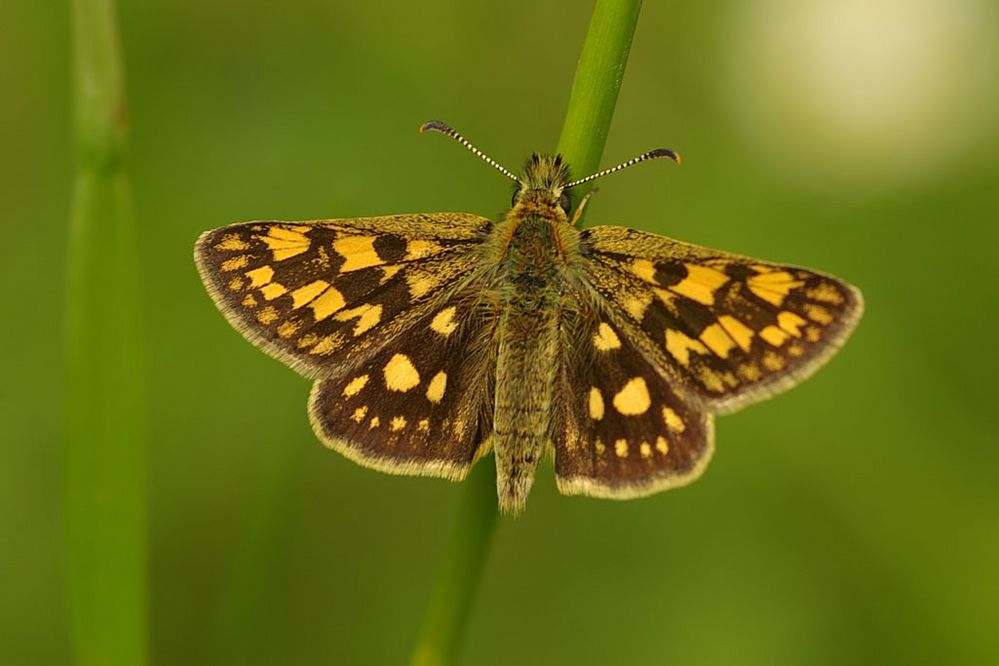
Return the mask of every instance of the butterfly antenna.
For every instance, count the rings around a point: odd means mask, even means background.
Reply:
[[[564,187],[567,189],[602,177],[648,160],[666,158],[670,159],[677,164],[681,164],[681,159],[678,153],[670,149],[664,148],[659,148],[645,153],[618,165],[604,170],[584,178],[570,182]]]
[[[426,122],[421,125],[419,131],[422,133],[426,131],[434,131],[445,135],[454,139],[478,157],[514,181],[519,183],[520,179],[514,174],[478,149],[456,131],[446,124],[440,121],[432,120]]]

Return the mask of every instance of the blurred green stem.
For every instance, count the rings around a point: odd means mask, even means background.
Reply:
[[[493,459],[491,455],[477,464],[466,481],[449,542],[438,572],[436,584],[432,594],[419,639],[414,650],[411,662],[413,666],[438,666],[454,663],[459,654],[465,627],[471,611],[481,572],[487,555],[497,519],[496,473]]]
[[[146,521],[138,303],[135,239],[127,179],[123,167],[126,137],[123,73],[111,0],[72,0],[73,81],[76,163],[68,251],[65,335],[66,386],[64,398],[66,461],[66,515],[69,604],[74,660],[77,664],[145,664],[147,657]]]
[[[460,653],[462,640],[497,518],[497,505],[494,463],[479,462],[466,482],[453,529],[411,662],[415,666],[442,666],[455,663]],[[597,0],[593,12],[577,68],[558,148],[578,176],[596,172],[608,134],[641,6],[641,0]]]

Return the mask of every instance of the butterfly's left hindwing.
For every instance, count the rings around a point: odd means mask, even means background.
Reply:
[[[371,356],[383,345],[405,332],[431,306],[475,272],[478,266],[475,252],[492,223],[475,215],[442,213],[301,222],[253,222],[233,225],[204,233],[195,246],[195,259],[204,284],[218,307],[237,330],[262,349],[310,378],[339,373]]]
[[[491,430],[496,350],[494,305],[482,296],[487,292],[471,287],[427,312],[400,339],[384,347],[368,361],[345,375],[316,381],[310,400],[310,415],[314,429],[326,445],[359,463],[388,473],[436,476],[457,480],[463,478],[475,460],[486,451]]]

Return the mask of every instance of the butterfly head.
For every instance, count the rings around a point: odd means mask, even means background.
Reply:
[[[572,207],[567,185],[569,181],[569,169],[559,154],[554,157],[535,153],[527,161],[524,168],[523,177],[519,179],[515,189],[512,202],[514,206],[520,203],[528,203],[536,206],[558,206],[566,215]]]

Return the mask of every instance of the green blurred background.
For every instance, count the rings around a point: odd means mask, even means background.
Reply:
[[[995,417],[999,283],[999,7],[989,0],[724,0],[710,3],[648,2],[643,10],[604,161],[608,165],[660,144],[680,150],[685,166],[651,164],[605,179],[589,210],[589,222],[627,225],[726,250],[810,266],[839,275],[864,289],[868,311],[848,346],[816,377],[782,397],[719,420],[717,453],[705,476],[693,487],[627,503],[560,497],[546,466],[522,518],[501,520],[464,651],[467,664],[618,663],[720,664],[999,663],[999,435]],[[414,641],[461,488],[443,481],[391,477],[360,468],[318,444],[304,411],[309,384],[241,339],[214,309],[198,280],[190,255],[202,230],[246,219],[300,219],[451,209],[495,216],[509,202],[508,182],[452,143],[415,132],[426,118],[446,119],[503,164],[515,168],[531,150],[551,150],[557,138],[591,3],[509,0],[503,3],[131,0],[118,2],[131,121],[130,171],[139,236],[146,357],[152,652],[154,663],[401,663]],[[64,544],[61,360],[67,226],[72,173],[68,9],[62,1],[0,3],[0,208],[5,230],[2,250],[4,382],[0,382],[0,664],[51,664],[70,661]]]

